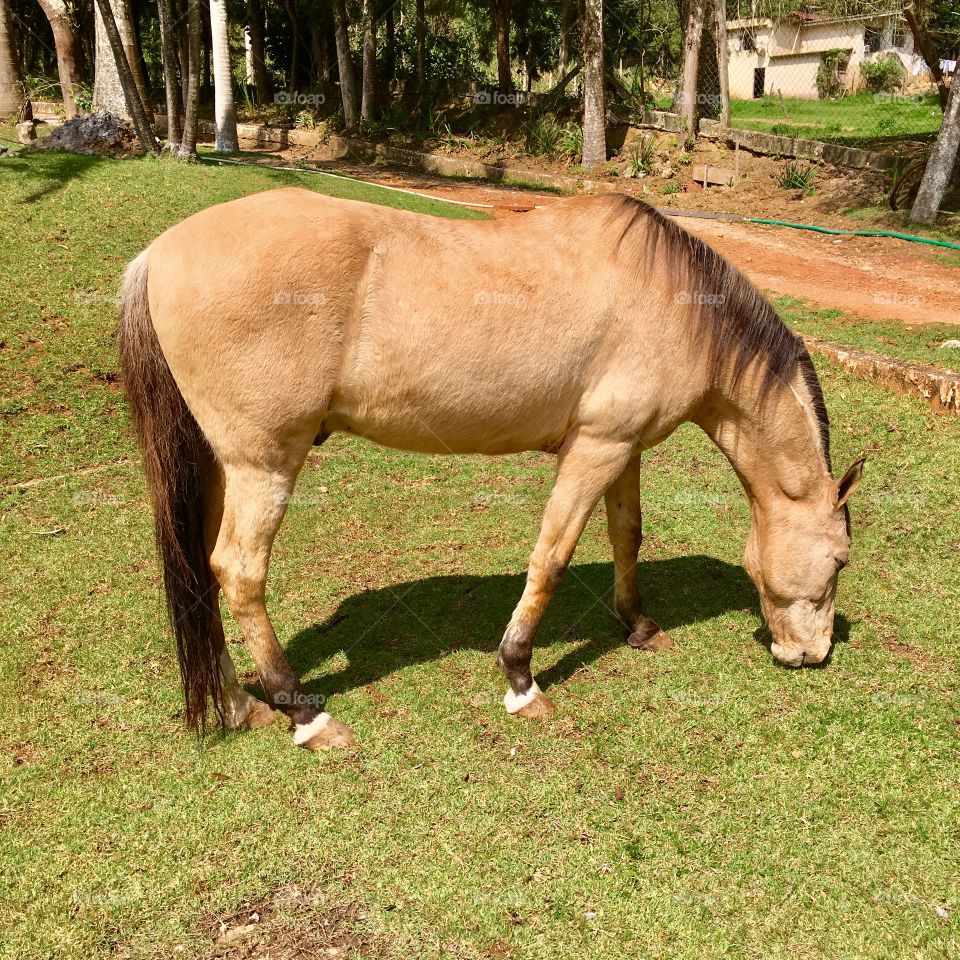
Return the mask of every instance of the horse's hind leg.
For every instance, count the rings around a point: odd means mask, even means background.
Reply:
[[[613,547],[615,575],[615,614],[628,632],[628,644],[634,647],[653,650],[662,649],[670,645],[670,640],[657,623],[643,613],[642,604],[637,585],[637,560],[642,540],[642,520],[639,490],[641,461],[638,453],[605,493],[609,539]]]
[[[348,745],[352,739],[352,732],[321,709],[314,699],[304,694],[281,649],[266,610],[265,599],[266,582],[271,550],[293,488],[297,470],[272,471],[251,465],[231,466],[225,465],[225,485],[223,514],[211,560],[211,566],[222,588],[231,613],[238,624],[248,645],[270,705],[288,715],[295,727],[294,742],[312,750]]]
[[[549,600],[557,588],[591,512],[607,487],[622,472],[632,453],[632,447],[625,443],[599,439],[577,434],[566,442],[560,453],[556,481],[545,511],[538,540],[530,561],[525,589],[500,644],[498,663],[511,684],[504,700],[507,712],[527,717],[544,716],[552,711],[553,705],[533,680],[531,669],[533,640]]]
[[[222,622],[219,616],[219,603],[220,585],[214,581],[211,590],[212,595],[211,606],[217,615],[213,627],[218,632],[221,649],[220,666],[224,713],[224,725],[226,729],[255,729],[272,723],[276,716],[275,711],[242,688],[238,682],[232,658],[226,645]],[[211,461],[205,480],[205,538],[208,557],[215,547],[221,524],[223,509],[224,480],[219,468]]]

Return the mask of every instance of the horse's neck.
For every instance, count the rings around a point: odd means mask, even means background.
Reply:
[[[735,390],[717,392],[694,418],[727,457],[740,478],[753,506],[773,506],[784,496],[794,501],[812,499],[819,495],[828,472],[816,417],[808,391],[801,382],[773,391],[761,405],[753,381],[745,381]]]

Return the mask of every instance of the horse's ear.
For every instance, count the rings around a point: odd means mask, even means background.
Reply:
[[[842,507],[859,486],[861,481],[863,469],[867,455],[863,455],[851,464],[843,476],[837,483],[836,504],[838,508]]]

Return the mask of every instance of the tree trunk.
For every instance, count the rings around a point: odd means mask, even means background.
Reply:
[[[0,118],[18,117],[25,95],[25,91],[15,50],[11,14],[7,0],[0,0]]]
[[[104,24],[99,3],[97,3],[95,13],[95,73],[93,95],[94,105],[127,118],[127,106],[118,71],[117,63]],[[122,0],[114,0],[115,4]]]
[[[186,76],[187,80],[184,126],[179,155],[181,159],[196,159],[196,147],[199,113],[202,26],[201,13],[201,0],[187,0],[188,12],[188,48]]]
[[[955,77],[950,87],[950,92],[941,127],[927,162],[923,178],[910,215],[910,221],[927,224],[935,223],[940,204],[951,178],[960,145],[960,81]]]
[[[510,41],[511,0],[493,0],[493,10],[495,23],[498,90],[501,94],[508,94],[513,90],[511,70]]]
[[[185,113],[188,105],[189,63],[190,36],[188,23],[189,17],[189,0],[174,0],[174,6],[180,79],[181,83],[182,113]]]
[[[425,35],[426,31],[425,16],[425,0],[416,0],[416,65],[418,93],[424,93],[425,77]]]
[[[218,153],[234,153],[238,151],[237,125],[229,47],[226,0],[210,0],[210,11],[215,94],[215,148]]]
[[[71,119],[78,114],[74,98],[75,92],[82,84],[82,76],[78,30],[72,16],[64,0],[38,0],[50,24],[54,39],[60,85],[66,119]]]
[[[717,48],[717,61],[719,78],[720,102],[720,122],[725,128],[730,126],[729,63],[729,55],[726,22],[726,0],[713,0],[716,22],[715,33]]]
[[[123,43],[109,0],[95,0],[101,16],[104,30],[115,59],[117,71],[125,98],[127,111],[132,121],[142,148],[155,156],[160,154],[159,144],[150,126]]]
[[[368,121],[373,118],[375,108],[376,90],[376,35],[375,4],[374,0],[363,0],[363,18],[364,26],[362,60],[362,85],[361,118]]]
[[[333,11],[338,62],[338,69],[346,130],[349,134],[356,132],[358,121],[358,111],[355,80],[349,42],[347,18],[344,0],[333,0]]]
[[[571,0],[562,0],[560,24],[559,45],[558,57],[559,61],[558,66],[558,72],[561,78],[567,73],[570,55],[569,44],[569,34],[571,23]]]
[[[270,98],[270,87],[265,62],[265,23],[264,8],[262,0],[247,0],[247,18],[249,30],[253,77],[257,100],[261,104],[267,103]]]
[[[298,88],[300,33],[300,18],[296,0],[284,0],[284,5],[291,28],[292,37],[290,45],[290,63],[287,78],[287,89],[292,97],[296,95]]]
[[[386,46],[385,53],[387,60],[387,73],[391,80],[396,80],[396,32],[394,14],[394,8],[392,4],[387,7],[385,15],[386,24],[385,28],[386,32]]]
[[[687,21],[684,33],[680,80],[673,106],[675,111],[685,120],[689,136],[694,137],[696,133],[697,103],[697,79],[704,23],[704,0],[689,0]]]
[[[603,0],[585,0],[583,27],[583,63],[584,85],[583,126],[583,149],[582,166],[587,169],[606,163],[603,30]]]
[[[945,112],[949,94],[939,63],[939,59],[934,53],[924,24],[918,19],[915,5],[911,3],[903,9],[903,13],[913,34],[915,45],[937,85],[941,110]]]
[[[167,149],[173,151],[179,150],[182,134],[180,89],[177,81],[176,62],[176,50],[173,32],[173,14],[171,0],[159,0],[158,6],[167,120]]]

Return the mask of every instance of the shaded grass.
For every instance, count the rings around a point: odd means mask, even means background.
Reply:
[[[943,341],[960,339],[960,325],[936,323],[914,325],[893,321],[877,321],[853,317],[835,309],[819,309],[810,306],[803,301],[789,296],[781,296],[772,300],[783,320],[799,332],[820,339],[908,361],[922,363],[942,368],[960,369],[960,348],[940,348]]]
[[[210,956],[216,921],[299,885],[318,889],[332,917],[359,903],[359,953],[403,957],[721,957],[942,958],[959,950],[957,624],[960,571],[955,465],[960,457],[960,424],[819,364],[833,420],[836,463],[871,450],[866,481],[854,507],[854,560],[841,579],[837,647],[828,669],[790,672],[776,668],[753,633],[760,624],[756,594],[738,563],[750,519],[735,476],[701,433],[687,427],[648,455],[643,487],[647,536],[640,575],[648,608],[674,634],[676,649],[655,658],[627,649],[609,611],[612,574],[602,515],[594,518],[542,627],[534,666],[560,708],[549,722],[525,725],[504,716],[493,650],[517,596],[552,475],[552,459],[535,453],[499,459],[421,457],[334,437],[309,459],[276,548],[268,601],[293,664],[361,738],[357,751],[322,757],[293,749],[283,726],[196,742],[183,729],[174,658],[160,609],[148,503],[115,382],[112,305],[76,303],[75,291],[110,294],[119,267],[169,221],[251,187],[248,171],[165,168],[151,161],[74,167],[74,158],[42,158],[0,185],[22,225],[17,243],[4,223],[0,287],[4,407],[0,675],[0,957],[8,958]],[[316,928],[315,915],[291,907],[277,915],[290,937]],[[11,482],[113,461],[105,470],[16,489]],[[239,668],[252,680],[247,653],[234,645]]]

